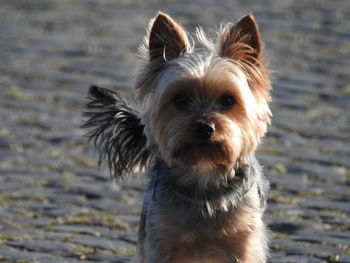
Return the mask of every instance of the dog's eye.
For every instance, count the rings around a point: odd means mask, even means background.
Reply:
[[[175,96],[175,97],[173,101],[176,107],[181,108],[181,109],[186,108],[189,103],[189,98],[185,95],[179,95]]]
[[[235,101],[234,97],[233,97],[229,95],[223,95],[220,100],[220,105],[226,110],[227,110],[233,107],[236,101]]]

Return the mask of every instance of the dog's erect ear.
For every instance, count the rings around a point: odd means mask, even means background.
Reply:
[[[161,12],[159,12],[151,21],[150,26],[149,39],[148,43],[149,49],[149,55],[150,61],[157,59],[161,59],[167,61],[178,57],[182,54],[187,52],[190,46],[188,40],[185,30],[179,25],[169,16]]]
[[[120,178],[125,174],[134,171],[136,167],[138,169],[148,168],[153,158],[153,154],[147,149],[146,144],[147,140],[143,133],[144,128],[139,119],[136,112],[124,102],[118,94],[113,91],[96,86],[92,86],[89,90],[88,95],[89,102],[87,103],[86,110],[82,115],[88,119],[82,126],[88,130],[87,135],[92,142],[96,145],[99,151],[99,162],[107,160],[111,173],[114,178]]]
[[[234,25],[230,28],[228,30],[220,40],[220,56],[231,58],[237,61],[244,61],[250,63],[257,64],[261,58],[262,54],[262,44],[258,27],[254,17],[251,15],[245,15],[238,23]]]

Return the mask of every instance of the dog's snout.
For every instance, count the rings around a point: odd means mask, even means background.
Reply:
[[[196,123],[195,131],[197,136],[201,139],[209,139],[214,135],[215,131],[215,127],[214,123],[210,122],[198,121]]]

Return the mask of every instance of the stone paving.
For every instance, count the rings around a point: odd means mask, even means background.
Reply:
[[[350,172],[350,0],[311,0],[307,1],[277,0],[160,1],[124,0],[0,0],[0,208],[0,262],[132,262],[135,253],[136,233],[144,182],[142,178],[133,178],[118,185],[111,183],[106,167],[98,168],[97,157],[80,128],[87,89],[93,83],[105,87],[128,92],[132,86],[137,59],[136,50],[143,37],[148,20],[160,9],[169,13],[191,31],[198,23],[209,29],[223,21],[235,21],[248,12],[252,12],[258,20],[274,72],[272,109],[274,114],[273,124],[259,152],[258,156],[272,185],[267,212],[265,219],[271,229],[271,262],[350,262],[350,192],[349,188]]]

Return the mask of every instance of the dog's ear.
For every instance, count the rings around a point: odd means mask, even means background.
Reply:
[[[239,22],[228,29],[221,38],[219,43],[220,53],[221,56],[226,57],[233,59],[237,61],[243,61],[254,64],[258,64],[261,58],[262,54],[262,42],[260,36],[259,30],[255,18],[251,15],[245,15]]]
[[[136,112],[124,102],[118,94],[110,90],[101,88],[97,86],[93,86],[89,89],[88,96],[89,101],[86,106],[86,110],[82,115],[88,119],[81,127],[88,130],[87,135],[91,141],[95,144],[99,151],[99,164],[105,159],[108,163],[111,174],[114,178],[119,178],[126,174],[139,169],[148,168],[153,158],[153,154],[146,148],[146,138],[143,133],[144,128],[140,121]]]
[[[187,52],[190,46],[185,30],[170,17],[166,14],[160,12],[151,20],[150,24],[149,37],[148,43],[149,49],[149,55],[150,61],[157,59],[168,61],[178,57],[182,54]]]

